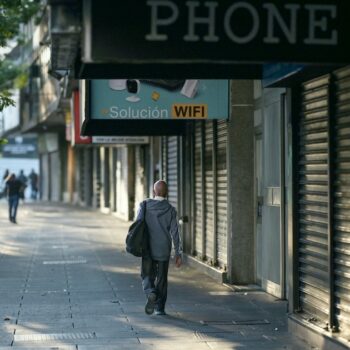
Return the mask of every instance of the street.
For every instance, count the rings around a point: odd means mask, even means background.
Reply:
[[[0,205],[0,350],[13,348],[32,349],[86,350],[91,349],[179,349],[183,350],[228,349],[309,349],[302,342],[287,333],[286,303],[259,291],[237,293],[184,265],[178,270],[171,261],[168,301],[166,308],[167,316],[147,316],[144,312],[145,298],[141,289],[139,273],[139,259],[125,253],[124,240],[129,224],[95,211],[68,206],[49,204],[25,204],[19,207],[18,225],[8,222],[6,202],[2,201]]]

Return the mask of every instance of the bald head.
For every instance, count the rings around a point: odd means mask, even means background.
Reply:
[[[166,182],[162,180],[158,180],[154,185],[154,192],[155,196],[166,197],[167,195],[168,190]]]

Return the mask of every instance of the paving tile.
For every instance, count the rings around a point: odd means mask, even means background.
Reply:
[[[309,349],[306,345],[288,333],[286,323],[286,303],[259,291],[237,293],[187,266],[176,270],[172,261],[170,265],[167,316],[149,316],[144,313],[145,297],[142,291],[140,277],[140,260],[125,253],[124,238],[129,224],[112,217],[88,210],[68,206],[37,203],[20,207],[19,226],[8,225],[5,204],[0,202],[0,224],[9,228],[1,231],[0,263],[0,350],[19,349],[34,350],[130,350],[232,350],[236,349],[267,350],[287,349],[294,350]],[[258,322],[265,319],[269,320],[265,325]]]

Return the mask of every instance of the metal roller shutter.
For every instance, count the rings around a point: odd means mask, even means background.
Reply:
[[[95,204],[96,208],[100,208],[101,196],[101,169],[100,152],[99,148],[95,148],[93,149],[94,163],[94,170],[95,174],[94,181],[94,186]],[[117,194],[118,196],[118,191]]]
[[[350,68],[348,67],[335,73],[336,108],[335,109],[336,116],[335,127],[335,158],[334,211],[334,269],[335,317],[340,331],[350,334]]]
[[[217,207],[217,225],[216,229],[217,237],[217,262],[219,266],[225,268],[227,265],[227,193],[228,189],[227,182],[227,162],[226,158],[227,152],[227,122],[223,120],[217,121],[217,153],[216,157],[217,179],[217,201],[216,199]]]
[[[161,142],[161,158],[162,156],[161,163],[161,178],[166,181],[167,181],[167,147],[167,137],[162,137]]]
[[[171,204],[178,210],[178,192],[179,188],[178,179],[179,179],[178,172],[178,136],[172,136],[167,138],[167,172],[168,194],[168,199]]]
[[[328,125],[329,103],[328,92],[330,79],[328,75],[306,83],[302,86],[301,107],[301,113],[299,123],[298,172],[299,170],[298,189],[298,242],[299,246],[298,257],[299,279],[299,302],[301,310],[311,315],[315,322],[323,324],[328,321],[329,307],[329,283],[328,260],[328,191],[329,185],[328,162]]]
[[[194,153],[195,163],[194,170],[195,174],[194,178],[195,184],[194,188],[195,204],[195,218],[194,216],[195,224],[195,250],[196,254],[200,257],[202,256],[202,239],[203,235],[202,218],[202,200],[203,202],[202,193],[202,166],[201,162],[202,132],[202,124],[198,122],[195,125],[195,132]]]
[[[205,183],[205,191],[204,195],[205,201],[205,256],[208,261],[214,264],[214,256],[213,252],[214,246],[214,237],[215,233],[213,224],[214,222],[214,201],[213,203],[214,186],[217,184],[214,184],[213,171],[213,122],[208,120],[205,124],[205,148],[204,161]]]
[[[110,159],[109,157],[110,149],[106,147],[104,149],[104,196],[104,207],[106,208],[110,208]]]
[[[135,209],[134,209],[136,214],[139,206],[139,203],[143,201],[145,197],[144,188],[144,171],[145,173],[144,165],[141,158],[141,152],[143,152],[142,147],[140,146],[135,146]]]

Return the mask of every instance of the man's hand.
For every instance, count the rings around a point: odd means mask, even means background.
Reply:
[[[175,260],[175,264],[178,269],[182,264],[182,260],[180,256],[176,256]]]

